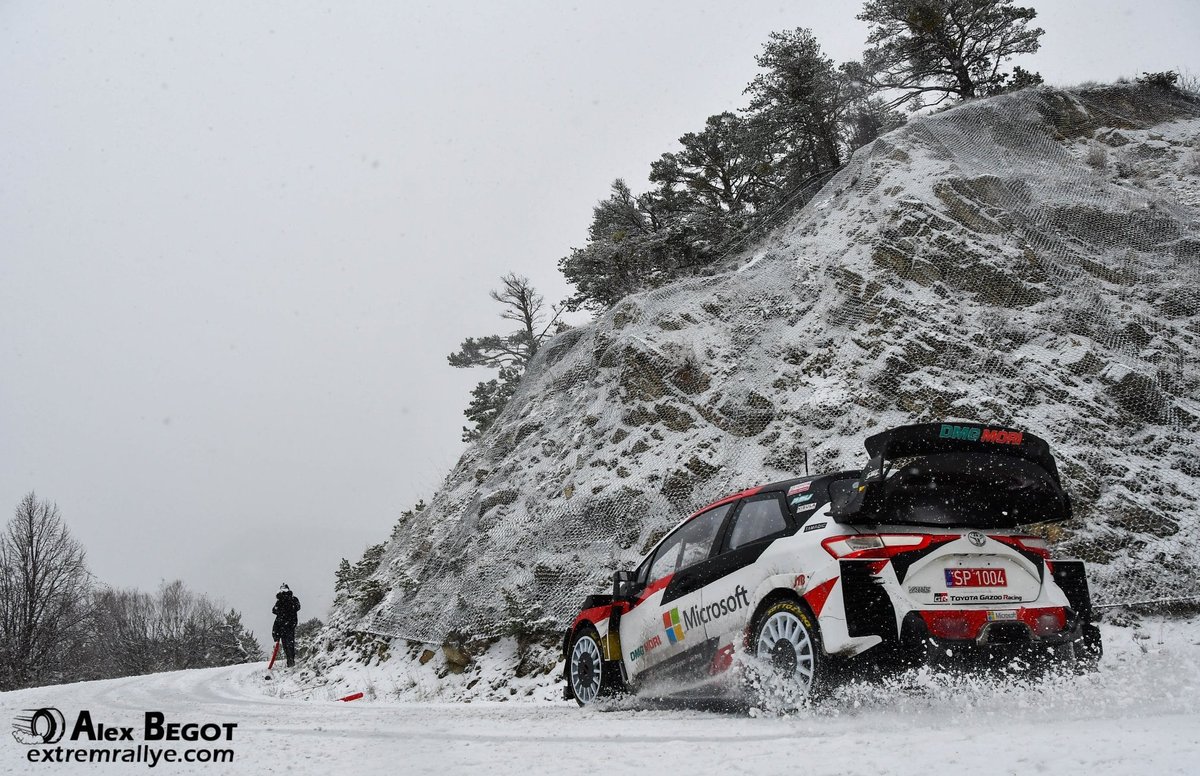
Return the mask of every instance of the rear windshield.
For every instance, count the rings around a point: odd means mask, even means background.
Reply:
[[[871,523],[952,527],[1009,528],[1045,521],[1062,514],[1063,492],[1048,472],[1033,462],[985,452],[957,452],[931,455],[891,462],[885,475],[882,503],[874,514],[861,516],[855,523],[868,519]]]

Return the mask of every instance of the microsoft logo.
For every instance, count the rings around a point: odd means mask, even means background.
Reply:
[[[680,623],[680,617],[678,608],[674,608],[669,612],[663,612],[663,620],[664,626],[668,640],[672,645],[684,639],[684,632],[683,627]]]

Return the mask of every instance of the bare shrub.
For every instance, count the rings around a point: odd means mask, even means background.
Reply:
[[[1153,73],[1143,72],[1142,76],[1137,78],[1137,83],[1159,89],[1168,90],[1173,90],[1178,88],[1177,83],[1179,79],[1179,74],[1173,70]]]
[[[1090,143],[1084,160],[1086,164],[1098,170],[1104,170],[1107,166],[1107,151],[1102,145],[1094,141]]]
[[[1200,74],[1185,70],[1180,74],[1176,85],[1179,90],[1192,94],[1200,96]]]

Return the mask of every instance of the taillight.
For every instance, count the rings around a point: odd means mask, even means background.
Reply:
[[[860,534],[829,537],[822,542],[822,546],[835,558],[841,559],[854,558],[890,558],[900,553],[920,549],[928,545],[931,540],[931,536],[916,534]]]
[[[1051,556],[1046,540],[1038,536],[1026,535],[1024,536],[993,536],[993,538],[1004,543],[1012,545],[1041,557],[1045,560],[1049,560]]]
[[[1038,614],[1034,622],[1034,630],[1039,635],[1046,635],[1058,633],[1065,629],[1065,612],[1061,609],[1050,609]]]

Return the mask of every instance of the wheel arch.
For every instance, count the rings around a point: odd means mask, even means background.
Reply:
[[[598,695],[610,695],[627,691],[623,668],[619,652],[619,640],[615,645],[605,619],[603,632],[596,622],[580,616],[567,631],[564,639],[563,678],[566,684],[563,699],[574,699],[583,704],[576,695],[571,683],[571,667],[572,651],[576,642],[585,635],[592,635],[599,650],[601,681]],[[610,650],[617,651],[617,658],[610,657]]]
[[[565,660],[569,659],[569,651],[574,640],[579,631],[583,628],[592,624],[586,620],[576,620],[572,625],[565,629],[562,646],[562,653]]]
[[[569,658],[569,652],[577,636],[582,632],[590,628],[596,632],[599,642],[603,647],[607,634],[602,630],[599,624],[589,617],[579,616],[565,632],[562,647],[562,652],[565,660]],[[607,626],[607,621],[606,617],[603,623]],[[603,630],[607,631],[606,626]]]
[[[749,649],[755,632],[764,613],[774,604],[781,601],[790,601],[800,606],[809,617],[813,624],[813,628],[819,633],[819,623],[811,608],[801,595],[791,588],[783,587],[775,587],[762,596],[749,620],[742,636],[744,648]]]
[[[601,613],[596,610],[586,611],[578,616],[572,625],[565,633],[562,652],[565,660],[569,659],[569,652],[575,640],[580,633],[589,629],[595,632],[603,659],[607,662],[618,663],[622,660],[619,633],[611,627],[611,606]]]

